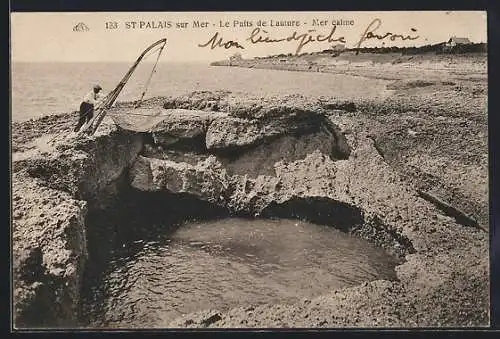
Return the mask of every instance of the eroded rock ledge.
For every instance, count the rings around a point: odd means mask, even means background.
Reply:
[[[299,305],[267,305],[233,310],[229,312],[208,311],[178,319],[167,326],[182,327],[254,326],[261,327],[288,326],[486,326],[489,320],[488,257],[488,235],[480,230],[463,226],[420,197],[417,192],[378,152],[367,128],[341,107],[357,107],[334,102],[318,104],[296,98],[262,100],[258,98],[238,97],[223,93],[197,92],[190,96],[154,101],[142,111],[156,116],[145,122],[141,115],[127,115],[130,106],[123,104],[109,114],[120,127],[115,127],[110,118],[93,138],[57,135],[41,147],[39,138],[19,148],[25,152],[14,153],[14,254],[15,310],[17,326],[75,326],[81,276],[88,258],[85,221],[89,210],[105,208],[120,192],[120,184],[144,191],[184,195],[228,209],[232,214],[268,217],[292,216],[330,225],[372,241],[405,260],[397,269],[398,282],[377,281],[338,291],[325,291],[325,296]]]
[[[142,136],[120,131],[107,121],[101,131],[92,138],[78,137],[66,131],[62,134],[43,136],[24,145],[26,151],[13,154],[13,228],[14,312],[16,327],[73,327],[77,325],[78,304],[83,273],[88,258],[86,218],[90,209],[103,209],[113,201],[123,181],[126,169],[142,148]]]

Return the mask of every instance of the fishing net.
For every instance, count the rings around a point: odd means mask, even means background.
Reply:
[[[172,114],[171,110],[160,108],[115,108],[108,110],[108,114],[112,119],[116,125],[122,129],[137,132],[149,132],[154,131],[156,126],[167,117]]]
[[[152,51],[158,52],[157,58],[140,98],[137,102],[136,108],[139,106],[143,99],[152,77],[155,72],[161,54],[166,44],[166,39],[161,39],[156,42],[144,50],[113,91],[110,92],[104,99],[100,107],[96,108],[94,117],[86,124],[82,128],[80,131],[90,135],[93,135],[105,117],[112,108],[113,104],[121,91],[129,79],[139,63],[142,60]],[[136,128],[140,130],[149,127],[154,123],[153,118],[150,113],[149,119],[142,121],[138,118],[133,120],[124,121],[120,118],[113,118],[113,120],[117,119],[117,125],[121,127],[122,125],[128,129]],[[134,116],[140,117],[137,111],[135,114],[124,114],[125,117]],[[159,47],[156,50],[155,47]],[[117,116],[121,117],[121,114]]]

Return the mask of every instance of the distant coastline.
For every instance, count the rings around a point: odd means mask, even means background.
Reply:
[[[471,43],[451,45],[449,41],[435,44],[416,47],[377,47],[353,48],[346,48],[340,44],[336,45],[331,48],[317,52],[303,53],[297,55],[293,53],[272,55],[247,59],[242,58],[239,53],[234,54],[227,60],[223,60],[212,62],[210,66],[228,66],[251,67],[268,66],[271,64],[284,65],[291,62],[299,63],[303,66],[308,66],[321,65],[320,61],[325,61],[325,57],[337,61],[344,61],[357,62],[370,61],[374,63],[400,63],[405,61],[414,59],[414,57],[427,58],[444,59],[448,57],[455,57],[464,56],[468,57],[481,56],[486,56],[487,50],[487,43]]]

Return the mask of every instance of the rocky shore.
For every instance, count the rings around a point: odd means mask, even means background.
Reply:
[[[425,53],[419,54],[404,54],[400,52],[384,53],[376,53],[362,52],[358,54],[354,51],[337,52],[333,51],[297,55],[291,55],[273,56],[249,59],[237,59],[216,61],[212,63],[213,66],[253,68],[306,72],[317,72],[360,76],[369,78],[390,80],[413,79],[422,79],[434,81],[461,80],[484,80],[487,75],[486,63],[487,59],[487,51],[474,53],[448,54]]]
[[[183,316],[164,327],[338,327],[489,326],[489,274],[488,193],[486,83],[431,81],[425,84],[400,80],[394,84],[394,94],[387,99],[348,101],[330,98],[282,97],[251,97],[242,93],[220,92],[194,92],[186,96],[153,98],[145,103],[139,112],[126,103],[117,104],[93,138],[70,133],[76,117],[69,113],[13,124],[13,238],[15,323],[17,327],[77,327],[80,289],[86,265],[91,264],[88,241],[94,231],[87,222],[93,211],[104,211],[120,194],[123,187],[131,187],[139,191],[167,193],[170,198],[189,196],[194,201],[224,210],[230,215],[253,217],[294,217],[332,226],[375,243],[400,259],[396,281],[375,280],[352,288],[325,292],[321,297],[295,304],[246,305],[230,310],[207,310]],[[146,120],[140,113],[155,116]]]

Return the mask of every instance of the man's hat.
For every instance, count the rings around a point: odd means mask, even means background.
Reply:
[[[102,87],[98,84],[97,84],[93,86],[93,88],[98,90],[102,90]]]

